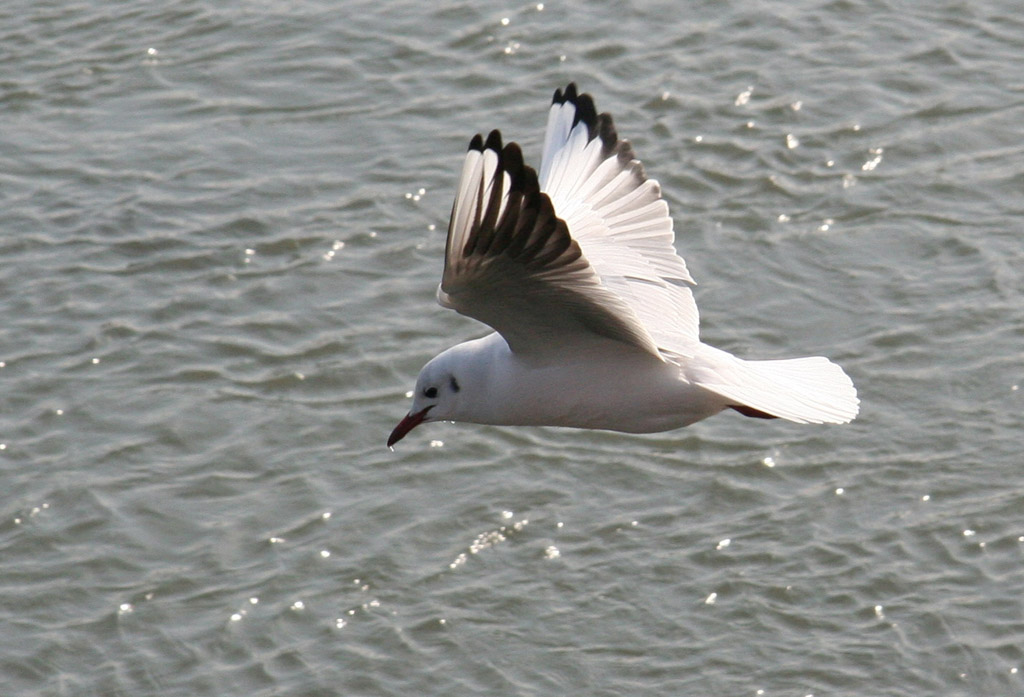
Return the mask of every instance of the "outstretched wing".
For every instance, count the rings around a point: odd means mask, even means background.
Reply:
[[[602,282],[557,214],[548,195],[541,192],[535,171],[524,165],[519,146],[513,142],[503,147],[500,132],[492,131],[485,142],[479,134],[470,143],[453,207],[447,241],[444,271],[437,299],[444,306],[486,323],[501,334],[515,354],[537,356],[574,350],[574,346],[594,345],[599,338],[626,343],[660,358],[657,347],[632,308]]]
[[[680,356],[692,356],[699,339],[699,314],[690,288],[695,283],[674,247],[673,223],[657,182],[647,178],[628,141],[619,140],[610,114],[598,114],[589,94],[578,94],[574,82],[563,91],[556,90],[549,113],[539,183],[604,286],[630,308],[659,348]]]

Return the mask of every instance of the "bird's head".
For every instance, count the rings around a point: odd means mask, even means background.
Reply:
[[[413,396],[413,403],[409,412],[392,431],[386,443],[390,448],[417,426],[427,421],[457,420],[461,400],[462,384],[458,376],[454,358],[448,351],[437,356],[425,365],[419,374]]]

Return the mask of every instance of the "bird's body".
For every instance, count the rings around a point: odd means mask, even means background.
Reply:
[[[391,433],[390,446],[423,421],[447,420],[511,426],[541,425],[637,432],[658,432],[686,426],[730,407],[747,416],[811,423],[844,423],[857,416],[858,402],[853,384],[840,367],[821,357],[772,361],[746,361],[699,341],[697,310],[690,287],[695,284],[673,246],[672,222],[656,181],[647,179],[628,142],[619,140],[609,115],[597,113],[591,98],[570,86],[556,93],[549,114],[540,177],[524,164],[517,144],[502,145],[499,132],[471,141],[453,208],[438,302],[490,325],[496,332],[443,351],[420,371],[411,412]]]
[[[601,342],[590,351],[576,352],[558,362],[525,360],[512,352],[499,334],[493,332],[485,337],[456,345],[436,357],[429,371],[458,372],[460,389],[452,402],[452,410],[444,417],[448,420],[510,426],[548,425],[642,433],[664,431],[688,425],[720,411],[726,404],[722,397],[706,390],[685,379],[679,366],[630,349],[612,341]],[[491,395],[493,399],[460,403],[457,396],[462,393]]]

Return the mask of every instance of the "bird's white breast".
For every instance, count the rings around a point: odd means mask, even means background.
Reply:
[[[460,345],[466,365],[474,363],[473,398],[465,403],[456,420],[497,425],[549,425],[634,432],[658,432],[688,425],[720,411],[726,405],[721,397],[685,380],[679,366],[656,358],[629,346],[614,341],[598,342],[587,351],[566,351],[550,361],[521,359],[512,353],[498,334]]]

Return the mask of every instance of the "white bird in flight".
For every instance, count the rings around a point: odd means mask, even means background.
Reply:
[[[495,332],[447,349],[429,361],[418,375],[411,410],[389,435],[389,448],[421,423],[442,420],[498,425],[544,425],[643,433],[664,431],[686,426],[729,408],[749,417],[780,418],[799,423],[847,423],[856,417],[860,404],[852,382],[839,366],[822,357],[759,361],[744,360],[699,341],[698,311],[690,288],[695,284],[674,246],[673,223],[657,182],[647,178],[628,141],[619,139],[609,113],[597,114],[592,98],[571,84],[555,92],[549,112],[539,175],[524,162],[517,143],[502,144],[500,131],[472,138],[464,163],[449,223],[443,274],[437,293],[439,304],[489,325]]]

